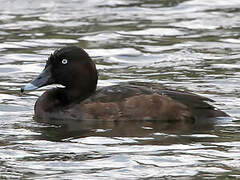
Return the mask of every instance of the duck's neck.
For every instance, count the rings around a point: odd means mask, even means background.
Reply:
[[[96,91],[90,91],[82,90],[75,88],[58,88],[58,98],[62,103],[63,104],[67,105],[75,102],[79,102],[84,100],[93,94]]]
[[[81,101],[89,97],[93,92],[91,92],[87,90],[77,89],[74,88],[70,89],[72,88],[68,89],[66,87],[65,91],[69,100],[72,102],[77,100],[78,101],[80,100]]]

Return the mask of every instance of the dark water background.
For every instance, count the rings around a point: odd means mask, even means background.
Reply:
[[[240,179],[240,98],[239,94],[240,84],[240,0],[86,0],[46,0],[34,1],[28,0],[22,1],[12,0],[6,1],[0,0],[0,133],[0,179],[143,179]],[[77,45],[86,49],[96,63],[100,76],[99,86],[105,86],[131,80],[163,83],[170,87],[190,91],[214,99],[214,105],[232,116],[232,118],[220,118],[215,121],[194,125],[163,124],[155,122],[122,122],[118,123],[104,122],[38,122],[33,119],[33,107],[36,100],[47,88],[42,89],[22,95],[19,91],[20,87],[28,82],[41,71],[48,56],[52,51],[66,45]]]

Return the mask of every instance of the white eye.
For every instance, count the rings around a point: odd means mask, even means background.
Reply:
[[[68,62],[68,60],[67,59],[63,59],[62,62],[62,64],[67,64]]]

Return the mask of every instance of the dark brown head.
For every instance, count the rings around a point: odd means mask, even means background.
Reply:
[[[87,94],[93,93],[96,89],[97,82],[98,78],[98,74],[94,63],[86,52],[81,48],[74,46],[68,46],[55,51],[48,59],[46,65],[44,69],[39,76],[29,83],[21,88],[21,91],[37,89],[44,86],[52,84],[60,84],[64,86],[68,90],[85,92]]]

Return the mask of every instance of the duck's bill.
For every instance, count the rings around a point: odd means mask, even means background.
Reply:
[[[53,80],[52,75],[50,69],[51,69],[51,65],[48,66],[40,73],[38,77],[37,77],[29,83],[22,87],[21,88],[21,92],[23,92],[27,90],[34,90],[47,85],[53,84],[54,81]]]

